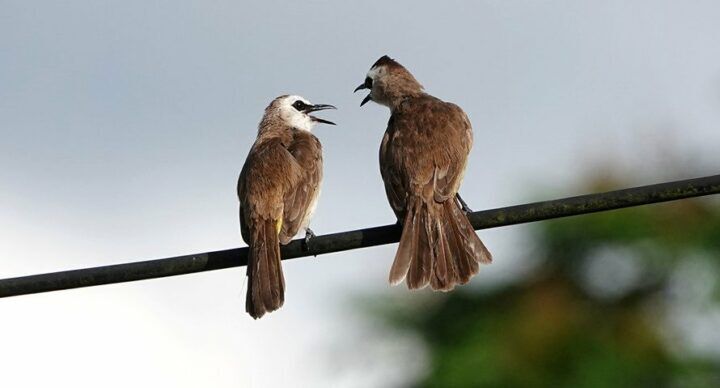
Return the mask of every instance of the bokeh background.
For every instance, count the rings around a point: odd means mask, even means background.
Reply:
[[[0,278],[172,256],[240,246],[235,183],[265,105],[279,94],[294,93],[340,108],[325,115],[340,125],[315,129],[325,148],[325,182],[313,229],[319,234],[393,223],[378,171],[377,151],[389,112],[373,104],[358,108],[362,96],[351,94],[375,59],[387,53],[408,67],[432,94],[463,106],[474,124],[476,140],[461,193],[475,210],[718,173],[720,169],[720,4],[715,1],[559,1],[395,2],[79,1],[0,1]],[[0,300],[0,385],[10,387],[242,386],[385,387],[408,386],[706,386],[720,382],[720,201],[708,198],[479,232],[496,257],[471,283],[450,294],[412,293],[386,283],[395,245],[284,262],[288,292],[283,309],[255,322],[244,313],[245,268]]]

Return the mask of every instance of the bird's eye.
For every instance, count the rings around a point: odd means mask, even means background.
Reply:
[[[372,86],[373,82],[371,78],[370,77],[366,77],[364,84],[365,88],[370,89],[372,89]]]
[[[296,110],[301,111],[306,107],[306,104],[303,102],[299,100],[295,102],[292,105]]]

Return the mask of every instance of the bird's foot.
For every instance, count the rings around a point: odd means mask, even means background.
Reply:
[[[316,237],[315,233],[309,228],[305,228],[305,236],[303,241],[302,242],[302,249],[305,251],[309,251],[309,244],[311,240],[312,239]]]
[[[462,209],[466,214],[470,213],[474,212],[473,211],[462,198],[459,193],[455,195],[456,196],[460,204]]]

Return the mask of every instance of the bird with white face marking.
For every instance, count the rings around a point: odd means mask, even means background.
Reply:
[[[308,226],[316,206],[322,178],[322,151],[320,141],[310,132],[317,123],[335,124],[310,114],[316,111],[336,108],[329,104],[312,104],[304,98],[296,95],[286,95],[275,98],[266,109],[259,126],[257,137],[247,157],[239,177],[237,189],[240,205],[240,223],[242,237],[249,247],[247,271],[248,283],[246,302],[246,311],[256,319],[283,306],[285,283],[281,265],[280,244],[287,245],[299,231],[304,230],[306,244],[313,235]]]
[[[465,213],[469,210],[458,194],[473,140],[470,121],[461,108],[454,104],[443,101],[426,93],[423,87],[405,67],[387,56],[383,56],[372,66],[363,83],[354,90],[369,89],[370,93],[363,99],[361,106],[371,100],[390,109],[391,115],[380,147],[380,168],[388,199],[403,229],[397,252],[390,271],[389,282],[394,285],[405,280],[409,289],[420,289],[429,285],[433,290],[450,291],[458,284],[464,284],[479,271],[479,263],[491,263],[491,255],[476,234]]]

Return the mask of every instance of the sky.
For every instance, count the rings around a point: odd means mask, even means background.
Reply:
[[[385,199],[376,156],[389,112],[374,104],[358,107],[363,95],[351,93],[377,58],[387,53],[406,66],[430,93],[463,107],[473,122],[475,141],[461,193],[475,210],[580,194],[580,178],[609,166],[635,177],[638,185],[713,174],[718,172],[720,135],[720,5],[714,1],[605,1],[344,2],[122,1],[0,1],[0,278],[173,256],[242,246],[237,219],[236,180],[264,109],[275,96],[290,93],[339,107],[322,116],[338,123],[337,127],[319,126],[314,130],[324,146],[325,178],[312,230],[323,234],[396,222]],[[383,338],[354,305],[357,294],[408,294],[403,287],[390,288],[386,281],[396,245],[391,245],[284,262],[287,301],[281,310],[254,322],[244,311],[245,268],[237,268],[169,278],[4,299],[0,300],[1,385],[14,387],[61,386],[134,386],[217,387],[298,385],[355,387],[400,385],[423,368],[423,355],[413,338]],[[533,269],[526,261],[528,225],[479,232],[496,258],[468,286],[483,288]]]

